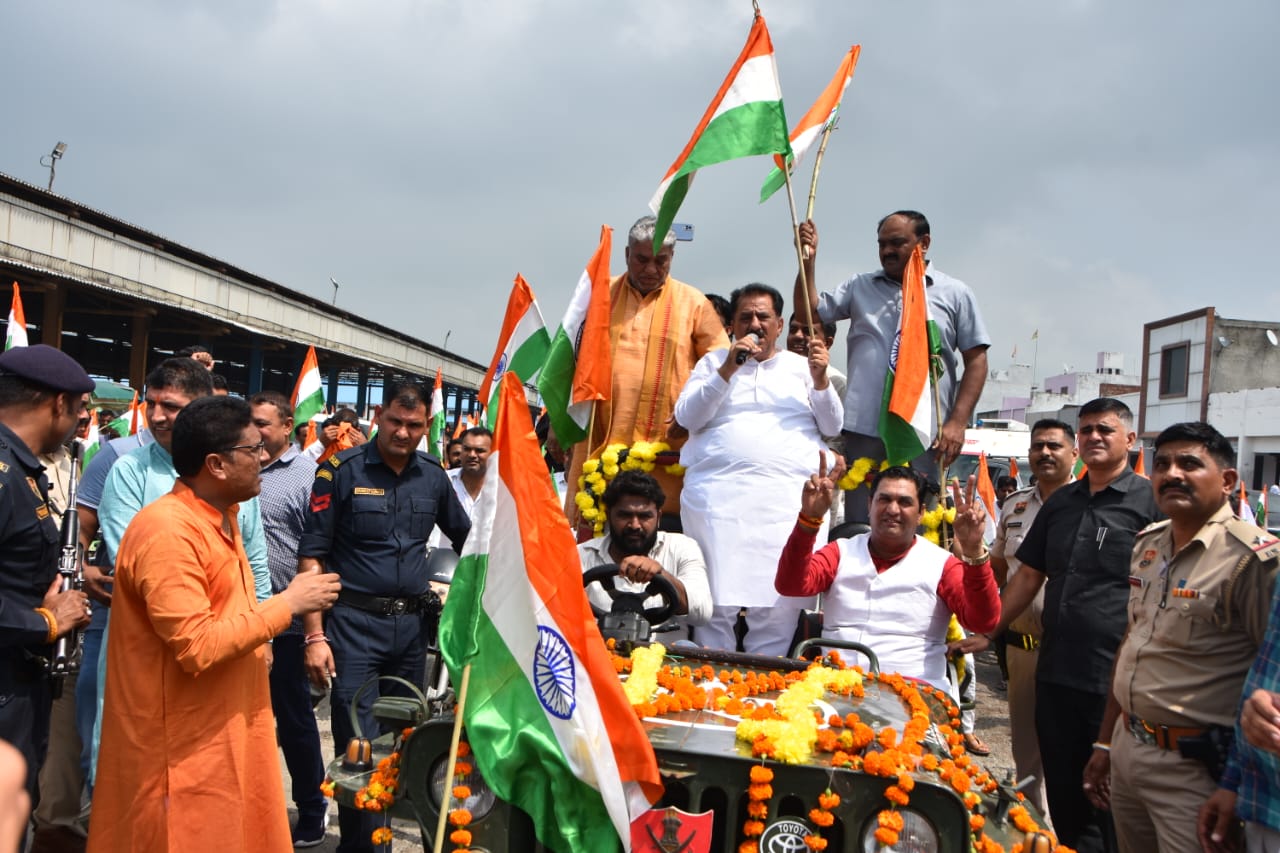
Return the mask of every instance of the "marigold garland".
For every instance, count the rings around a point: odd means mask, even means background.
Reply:
[[[603,502],[603,494],[606,487],[620,471],[637,470],[649,473],[656,467],[658,455],[671,452],[671,446],[664,442],[651,442],[639,441],[630,446],[620,443],[607,445],[599,457],[588,459],[584,464],[577,485],[578,490],[575,496],[575,503],[579,510],[581,518],[592,525],[596,536],[603,535],[606,518]],[[678,476],[683,474],[685,468],[676,463],[663,466],[666,473]]]
[[[472,772],[471,764],[463,760],[471,755],[471,749],[467,740],[459,740],[457,758],[455,762],[453,784],[450,790],[451,798],[459,805],[448,812],[448,822],[453,827],[449,836],[450,842],[455,845],[452,853],[469,853],[472,841],[472,832],[466,828],[472,821],[473,817],[470,811],[460,806],[472,795],[472,790],[465,782]]]
[[[746,839],[739,847],[739,853],[758,853],[759,845],[758,838],[763,834],[768,813],[768,802],[773,796],[772,782],[774,775],[771,769],[763,765],[753,765],[749,772],[750,783],[748,787],[748,816],[743,825],[743,834]]]

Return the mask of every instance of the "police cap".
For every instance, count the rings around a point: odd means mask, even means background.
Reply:
[[[78,362],[61,351],[47,345],[40,344],[26,347],[16,347],[0,354],[0,375],[16,376],[28,383],[45,387],[56,392],[75,393],[88,393],[95,389],[95,384]]]

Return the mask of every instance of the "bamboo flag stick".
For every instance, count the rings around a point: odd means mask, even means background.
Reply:
[[[796,251],[799,268],[799,275],[805,295],[804,303],[803,318],[811,339],[816,336],[809,296],[809,285],[805,268],[805,253],[802,249],[798,232],[799,224],[790,172],[784,165],[783,171],[793,226],[793,239]]]
[[[806,221],[812,220],[817,188],[823,156],[831,133],[835,128],[838,118],[830,120],[822,133],[819,147],[817,152],[810,187],[805,218]]]
[[[447,763],[444,788],[441,798],[440,812],[433,847],[433,853],[441,853],[447,828],[448,807],[452,797],[452,783],[457,760],[471,667],[469,663],[464,666],[461,683],[458,689],[455,710],[455,720]]]

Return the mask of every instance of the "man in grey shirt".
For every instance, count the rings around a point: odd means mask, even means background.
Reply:
[[[851,321],[847,337],[848,363],[844,429],[845,454],[850,460],[869,456],[877,465],[886,457],[878,429],[886,371],[900,322],[903,272],[917,244],[926,253],[931,243],[929,224],[923,213],[901,210],[879,221],[877,235],[882,269],[849,278],[832,290],[818,294],[815,282],[818,235],[812,220],[800,225],[800,243],[807,251],[804,280],[797,276],[795,288],[796,317],[803,318],[806,298],[817,322]],[[932,447],[910,464],[936,481],[940,464],[947,467],[959,454],[964,442],[964,432],[982,391],[987,372],[987,349],[991,343],[971,288],[930,264],[926,268],[926,292],[930,317],[940,332],[942,372],[937,381],[941,406],[938,434]],[[846,521],[868,521],[868,488],[851,492],[846,503]]]

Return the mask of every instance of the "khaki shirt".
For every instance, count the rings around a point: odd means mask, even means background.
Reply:
[[[1148,526],[1136,539],[1131,561],[1127,635],[1117,654],[1113,689],[1122,710],[1152,723],[1175,726],[1234,725],[1243,683],[1267,628],[1273,584],[1280,564],[1280,540],[1234,517],[1229,504],[1224,504],[1177,554],[1172,554],[1172,534],[1168,520]]]
[[[1008,566],[1006,584],[1013,578],[1022,565],[1015,555],[1043,504],[1038,487],[1031,486],[1012,493],[1006,497],[1002,513],[997,524],[997,536],[990,549],[994,555],[1004,557]],[[1042,615],[1044,603],[1044,590],[1042,585],[1030,606],[1007,626],[1011,632],[1029,635],[1039,640],[1043,634]]]

